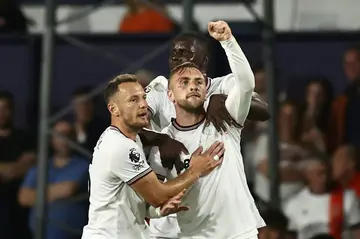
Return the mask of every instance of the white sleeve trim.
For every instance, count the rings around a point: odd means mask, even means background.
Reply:
[[[135,176],[131,179],[126,182],[129,186],[130,185],[134,183],[140,179],[144,177],[153,171],[152,170],[150,167],[145,170],[141,172],[137,175]]]

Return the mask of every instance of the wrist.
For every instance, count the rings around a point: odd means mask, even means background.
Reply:
[[[201,177],[201,173],[198,173],[191,165],[187,170],[188,174],[196,180],[200,178]]]
[[[228,39],[220,41],[220,44],[224,47],[228,46],[230,44],[235,41],[235,39],[233,35],[231,35]]]

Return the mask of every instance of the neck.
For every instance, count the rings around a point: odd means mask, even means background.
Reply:
[[[204,108],[201,108],[192,112],[182,108],[178,107],[176,107],[176,120],[179,125],[184,126],[188,126],[193,125],[198,123],[204,119],[206,115]]]
[[[312,194],[321,195],[326,193],[326,191],[327,193],[326,188],[325,188],[309,187],[309,189]]]
[[[68,154],[57,153],[54,157],[54,165],[57,167],[62,167],[64,166],[69,162],[70,158],[68,155]]]
[[[112,125],[118,128],[121,132],[123,134],[127,137],[133,140],[135,140],[137,135],[141,129],[136,129],[132,127],[127,126],[124,122],[117,119],[112,118],[111,121],[111,125]]]

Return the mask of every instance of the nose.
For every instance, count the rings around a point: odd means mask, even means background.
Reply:
[[[198,85],[194,82],[190,82],[189,85],[189,90],[192,91],[198,91],[199,89]]]

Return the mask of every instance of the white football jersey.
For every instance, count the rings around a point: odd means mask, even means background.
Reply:
[[[128,138],[116,127],[110,125],[103,133],[100,137],[94,149],[92,164],[89,166],[90,182],[90,203],[88,224],[84,227],[82,239],[121,239],[132,239],[136,238],[143,239],[148,239],[149,235],[147,227],[144,221],[146,214],[146,203],[130,186],[132,183],[148,174],[152,171],[146,161],[140,139],[138,135],[135,141]]]
[[[183,204],[189,206],[190,210],[185,212],[181,212],[177,215],[179,226],[181,231],[180,238],[190,238],[194,239],[207,238],[216,238],[220,239],[235,238],[249,238],[257,234],[257,228],[265,225],[261,218],[248,188],[245,175],[243,161],[240,150],[240,139],[241,129],[232,127],[229,127],[227,133],[219,134],[213,125],[205,126],[204,121],[190,127],[182,127],[174,121],[163,132],[168,134],[173,138],[183,143],[191,154],[200,144],[206,150],[210,145],[216,141],[224,142],[226,150],[223,163],[219,168],[207,176],[200,179],[187,191],[183,199]],[[162,167],[159,153],[155,147],[150,154],[149,163],[155,172],[169,179],[175,178],[178,174],[175,168],[170,172]],[[190,164],[190,155],[181,155],[181,159],[184,165],[184,171]]]
[[[254,84],[254,77],[245,56],[234,38],[221,43],[228,57],[233,76],[223,80],[216,91],[228,95],[225,105],[229,113],[240,127],[228,127],[226,133],[219,133],[212,124],[205,126],[205,120],[191,126],[182,127],[174,120],[162,131],[175,139],[183,143],[190,153],[189,155],[180,155],[184,166],[179,171],[175,168],[170,171],[162,167],[160,156],[157,148],[153,148],[149,158],[149,163],[155,172],[168,179],[173,179],[189,167],[191,155],[201,144],[205,150],[216,141],[222,141],[225,145],[226,151],[224,155],[224,160],[221,166],[205,177],[198,180],[192,187],[188,189],[183,199],[183,203],[191,209],[189,211],[177,213],[177,218],[181,232],[179,237],[186,239],[203,239],[214,238],[221,239],[250,238],[257,235],[257,228],[266,226],[260,215],[247,185],[240,145],[241,135],[241,128],[249,111]]]
[[[305,188],[290,200],[285,206],[284,211],[289,220],[289,230],[296,231],[299,239],[307,239],[321,233],[329,234],[330,230],[329,226],[330,222],[330,194],[322,194],[320,195],[311,193],[309,189]],[[350,227],[355,225],[359,225],[360,221],[360,214],[358,202],[355,193],[349,190],[344,192],[343,205],[344,220],[343,225],[345,230]]]
[[[163,76],[158,76],[146,87],[145,92],[148,94],[146,99],[150,110],[154,118],[151,120],[151,124],[154,130],[160,131],[170,124],[172,118],[176,118],[175,108],[174,104],[170,100],[167,94],[168,84],[168,80]],[[155,219],[151,219],[150,228],[150,232],[151,238],[178,238],[179,228],[175,214],[164,217]],[[207,93],[207,97],[209,97],[213,94],[220,94],[221,82],[234,77],[233,73],[228,75],[220,77],[214,78],[208,78]],[[204,105],[207,107],[207,104]]]
[[[170,100],[167,93],[168,87],[168,79],[163,76],[158,76],[152,81],[150,83],[145,89],[147,96],[146,101],[147,99],[148,106],[153,116],[151,123],[154,130],[160,131],[164,128],[170,124],[171,119],[176,117],[175,109],[174,105]],[[221,82],[228,78],[234,77],[233,74],[229,74],[221,77],[213,78],[208,78],[207,93],[207,97],[209,97],[213,94],[219,94]],[[207,105],[204,106],[207,107]]]

